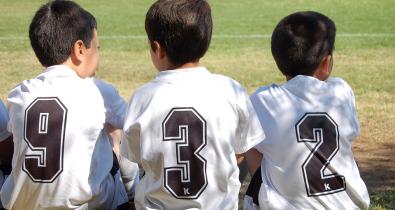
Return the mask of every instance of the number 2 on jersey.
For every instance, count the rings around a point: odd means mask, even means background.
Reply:
[[[330,164],[331,159],[335,156],[339,149],[339,137],[338,126],[332,118],[326,113],[306,113],[295,126],[296,130],[297,141],[305,143],[308,146],[313,145],[311,143],[315,143],[314,148],[310,148],[311,152],[303,164],[302,167],[306,190],[308,196],[317,196],[330,194],[342,191],[346,188],[344,176],[340,175],[336,173],[328,174],[333,168]]]
[[[54,97],[43,98],[39,97],[29,105],[25,112],[24,139],[29,147],[22,168],[34,182],[49,183],[53,182],[63,170],[63,151],[65,130],[67,111],[66,107],[61,102],[58,98]]]
[[[179,199],[197,199],[207,186],[206,165],[206,160],[199,153],[206,145],[206,122],[200,114],[193,108],[173,108],[162,123],[163,141],[168,141],[175,142],[176,152],[177,166],[164,168],[164,184],[166,189],[175,197]]]

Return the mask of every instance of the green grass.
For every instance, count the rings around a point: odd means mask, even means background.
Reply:
[[[325,0],[321,1],[307,0],[278,1],[274,0],[251,0],[247,1],[229,0],[209,0],[213,10],[214,28],[214,36],[209,50],[201,63],[213,72],[224,74],[236,79],[251,92],[260,86],[272,83],[281,83],[284,79],[277,69],[270,53],[270,38],[259,38],[223,37],[230,35],[262,35],[269,36],[277,22],[286,15],[299,10],[314,10],[322,12],[333,19],[337,26],[337,33],[334,70],[332,75],[343,77],[354,89],[357,99],[357,106],[362,128],[361,141],[365,150],[373,149],[375,145],[393,145],[395,138],[395,69],[395,4],[393,0],[372,1],[368,0]],[[150,60],[144,28],[145,13],[153,1],[141,0],[119,0],[115,1],[97,0],[80,0],[76,1],[95,15],[98,21],[98,28],[101,45],[101,63],[98,76],[115,85],[125,99],[129,98],[134,89],[153,78],[156,72]],[[36,60],[27,38],[28,25],[36,9],[45,1],[11,0],[0,0],[0,98],[5,100],[9,90],[24,79],[31,78],[40,73],[43,69]],[[372,209],[394,209],[394,191],[372,191]],[[110,36],[139,36],[143,38],[129,39],[114,39]],[[357,159],[367,158],[363,152],[356,154]],[[375,163],[368,163],[361,166],[368,168]],[[360,34],[371,34],[364,37]]]
[[[371,201],[373,204],[371,205],[371,209],[381,210],[390,209],[394,209],[395,207],[395,191],[389,191],[385,192],[381,192],[371,195]]]

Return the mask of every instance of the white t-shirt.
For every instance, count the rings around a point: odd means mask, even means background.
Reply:
[[[273,85],[259,88],[256,92],[251,95],[251,100],[266,134],[267,138],[256,147],[264,156],[261,166],[262,182],[259,198],[260,209],[368,209],[369,203],[369,198],[366,186],[360,176],[359,171],[352,152],[352,142],[359,134],[359,125],[355,108],[355,98],[352,90],[346,82],[339,78],[330,78],[326,81],[321,81],[313,77],[305,76],[297,76],[282,85]]]
[[[7,127],[9,119],[8,113],[6,108],[1,100],[0,101],[0,142],[6,139],[11,136],[11,134],[7,129]]]
[[[85,205],[90,209],[115,209],[119,202],[127,202],[126,191],[117,192],[115,187],[120,180],[114,179],[110,173],[113,163],[112,149],[107,135],[103,129],[104,123],[107,122],[118,128],[122,128],[126,109],[126,104],[113,87],[99,80],[92,78],[81,79],[73,70],[64,65],[50,66],[41,74],[34,79],[24,81],[10,92],[8,99],[10,119],[10,128],[14,136],[14,144],[13,169],[1,191],[1,200],[6,209],[74,209]],[[125,196],[123,201],[116,200],[120,193]]]
[[[238,195],[240,184],[238,178],[239,172],[236,161],[235,154],[243,153],[264,139],[264,134],[245,90],[235,81],[224,76],[212,74],[202,67],[188,69],[172,70],[159,72],[156,78],[136,91],[130,101],[128,112],[124,127],[125,137],[122,142],[121,147],[125,156],[141,165],[145,171],[145,175],[136,190],[135,202],[137,209],[223,209],[237,209]]]

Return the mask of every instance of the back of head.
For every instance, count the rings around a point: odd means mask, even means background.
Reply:
[[[41,6],[34,16],[30,25],[29,34],[31,45],[37,57],[42,65],[46,67],[61,64],[65,62],[71,54],[71,50],[74,44],[78,40],[82,40],[88,49],[94,35],[94,31],[97,27],[95,18],[88,12],[72,1],[62,0],[55,0]]]
[[[334,22],[324,15],[317,12],[308,11],[306,12],[298,12],[290,15],[281,20],[275,28],[272,35],[271,46],[272,54],[280,71],[285,75],[291,77],[299,75],[307,75],[311,76],[320,64],[325,55],[332,55],[334,48],[336,29]]]
[[[169,59],[172,64],[177,67],[189,62],[198,61],[207,51],[211,40],[212,30],[212,26],[211,9],[206,0],[157,0],[150,8],[147,13],[145,23],[145,27],[152,49],[155,50],[154,41],[156,41],[164,48]]]

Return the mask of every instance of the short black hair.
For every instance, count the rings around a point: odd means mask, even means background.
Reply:
[[[212,30],[212,24],[211,9],[206,0],[158,0],[150,7],[146,15],[145,28],[148,38],[151,43],[151,49],[156,50],[152,42],[157,41],[160,45],[164,47],[166,53],[171,63],[177,67],[192,61],[198,61],[207,51],[211,40]]]
[[[334,48],[336,29],[334,22],[326,16],[317,12],[311,11],[306,11],[302,12],[297,12],[283,18],[274,29],[271,41],[271,48],[272,54],[279,69],[284,75],[292,77],[299,75],[312,75],[326,55],[332,55]]]
[[[85,46],[89,48],[92,39],[94,35],[94,29],[98,28],[94,16],[72,1],[60,0],[55,0],[42,5],[35,14],[31,22],[29,29],[29,36],[32,47],[38,59],[43,66],[48,67],[54,65],[58,65],[63,63],[67,60],[71,53],[71,49],[76,41],[82,40]]]

